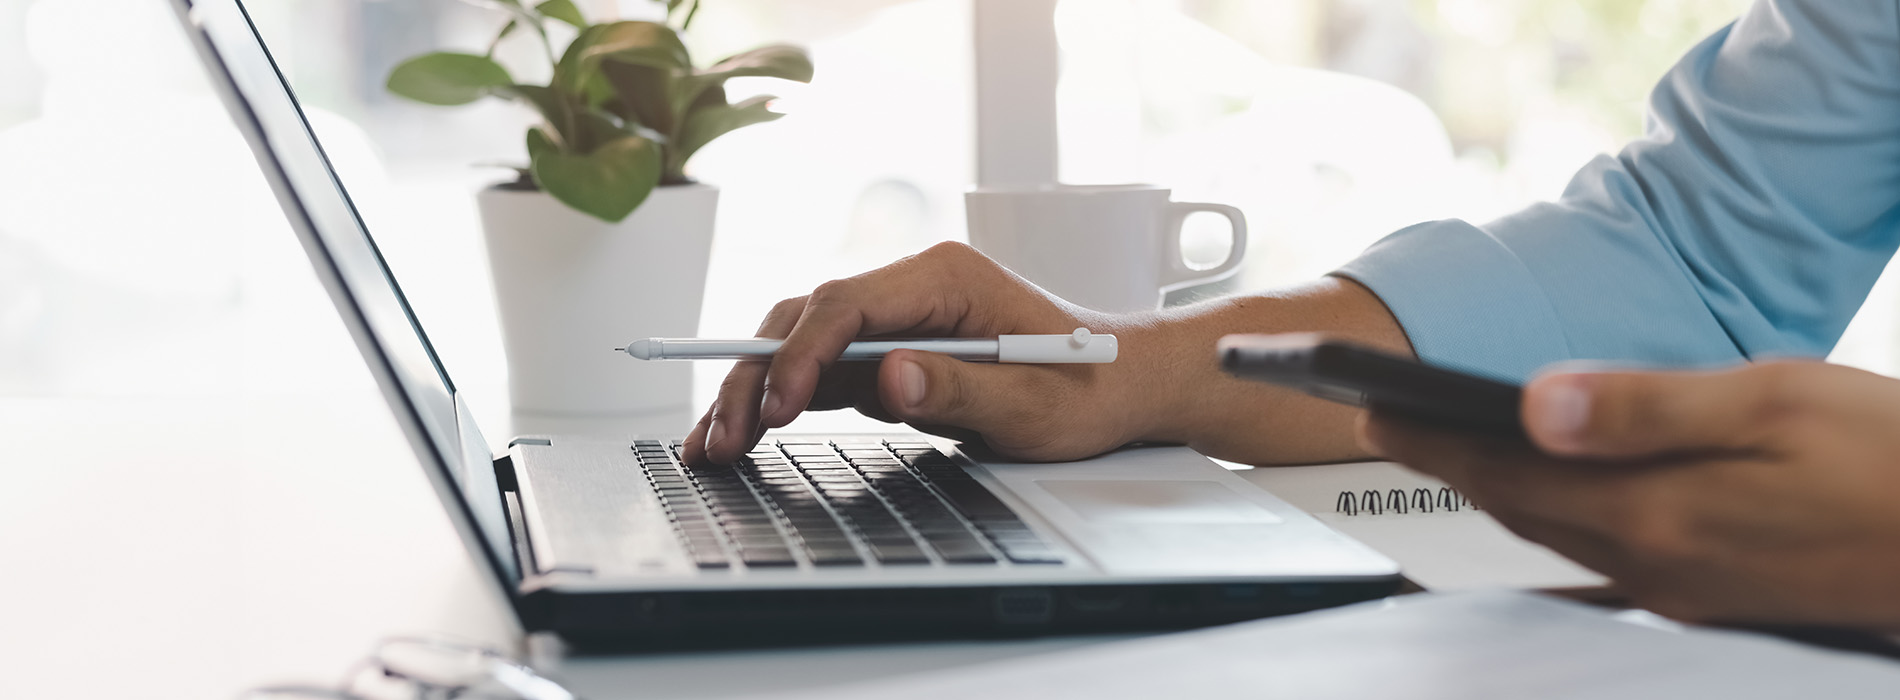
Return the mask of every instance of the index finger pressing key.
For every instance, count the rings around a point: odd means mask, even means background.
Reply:
[[[759,410],[768,364],[760,361],[740,361],[735,364],[722,383],[718,396],[702,423],[706,424],[704,454],[709,461],[722,462],[735,460],[753,447],[764,430]],[[798,297],[778,302],[757,330],[758,337],[784,338],[797,322],[805,307],[807,297]]]
[[[815,392],[820,377],[864,329],[864,316],[853,304],[836,300],[836,292],[827,294],[828,285],[810,297],[802,314],[796,320],[780,349],[765,371],[763,401],[761,405],[760,423],[767,429],[781,427],[791,422],[809,403]]]

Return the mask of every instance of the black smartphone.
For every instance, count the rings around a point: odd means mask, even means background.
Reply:
[[[1309,333],[1269,335],[1231,335],[1223,337],[1218,344],[1221,369],[1235,376],[1287,386],[1327,400],[1368,408],[1450,428],[1514,437],[1524,436],[1520,419],[1521,387],[1457,371],[1437,367],[1370,348]]]

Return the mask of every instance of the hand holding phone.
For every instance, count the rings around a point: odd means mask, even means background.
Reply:
[[[1224,336],[1218,344],[1221,369],[1235,376],[1287,386],[1321,398],[1380,411],[1450,428],[1513,437],[1525,436],[1520,419],[1521,390],[1519,386],[1437,367],[1315,333],[1266,335],[1250,334]]]

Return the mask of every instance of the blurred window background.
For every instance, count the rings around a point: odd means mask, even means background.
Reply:
[[[1295,282],[1327,272],[1388,232],[1423,219],[1457,217],[1481,221],[1558,193],[1579,165],[1641,133],[1644,98],[1656,80],[1684,51],[1743,11],[1747,0],[1061,0],[1055,18],[1064,69],[1058,93],[1061,179],[1074,184],[1147,181],[1176,189],[1176,198],[1239,205],[1256,231],[1246,272],[1214,292]],[[361,370],[245,151],[211,95],[162,2],[148,0],[0,0],[0,395],[140,395],[265,389],[318,390]],[[694,159],[691,174],[724,190],[701,333],[748,336],[770,303],[964,233],[961,194],[974,180],[970,0],[707,0],[686,40],[701,63],[768,41],[809,46],[818,72],[811,85],[732,83],[735,98],[770,88],[787,118],[720,138]],[[493,8],[452,0],[254,0],[251,8],[461,385],[502,396],[501,356],[472,194],[523,160],[527,110],[497,100],[458,110],[421,106],[385,94],[381,81],[398,60],[432,49],[482,50],[504,20]],[[1835,357],[1881,371],[1894,370],[1895,305],[1883,284]],[[541,76],[536,47],[517,34],[497,54],[523,80]],[[650,17],[657,11],[647,0],[576,0],[592,16]],[[1223,249],[1224,226],[1191,230],[1200,252]],[[136,359],[123,350],[130,337],[145,344]],[[702,373],[702,398],[716,382]]]

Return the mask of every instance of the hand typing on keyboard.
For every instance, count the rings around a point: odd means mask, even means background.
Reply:
[[[1125,416],[1143,366],[1147,364],[1128,320],[1084,309],[1051,296],[966,246],[946,243],[876,271],[822,285],[810,295],[781,301],[767,316],[756,335],[788,341],[772,362],[740,362],[728,375],[712,408],[687,437],[682,453],[690,463],[733,462],[747,453],[767,429],[789,424],[801,411],[852,408],[883,421],[907,423],[922,431],[960,438],[980,437],[999,453],[1025,459],[1047,460],[1086,457],[1147,436]],[[932,353],[899,350],[878,363],[835,363],[844,346],[854,338],[875,336],[990,337],[1007,334],[1066,334],[1078,327],[1123,336],[1121,358],[1108,365],[1018,365],[966,363]]]
[[[1084,309],[1047,294],[966,245],[945,243],[872,272],[823,284],[809,295],[781,301],[768,314],[756,335],[787,340],[773,361],[738,363],[727,376],[714,403],[683,443],[681,455],[689,464],[734,464],[755,446],[765,430],[785,426],[802,411],[853,408],[868,416],[959,439],[979,439],[1004,457],[1041,461],[1084,458],[1136,441],[1181,442],[1212,456],[1256,464],[1336,461],[1365,455],[1353,440],[1353,410],[1222,374],[1214,358],[1217,338],[1235,332],[1318,331],[1403,353],[1409,349],[1400,328],[1375,295],[1353,282],[1329,277],[1306,285],[1154,312],[1114,315]],[[1103,365],[1027,365],[966,363],[931,353],[898,350],[878,362],[835,362],[846,344],[859,337],[991,337],[1008,334],[1066,334],[1079,327],[1120,337],[1120,357]]]

